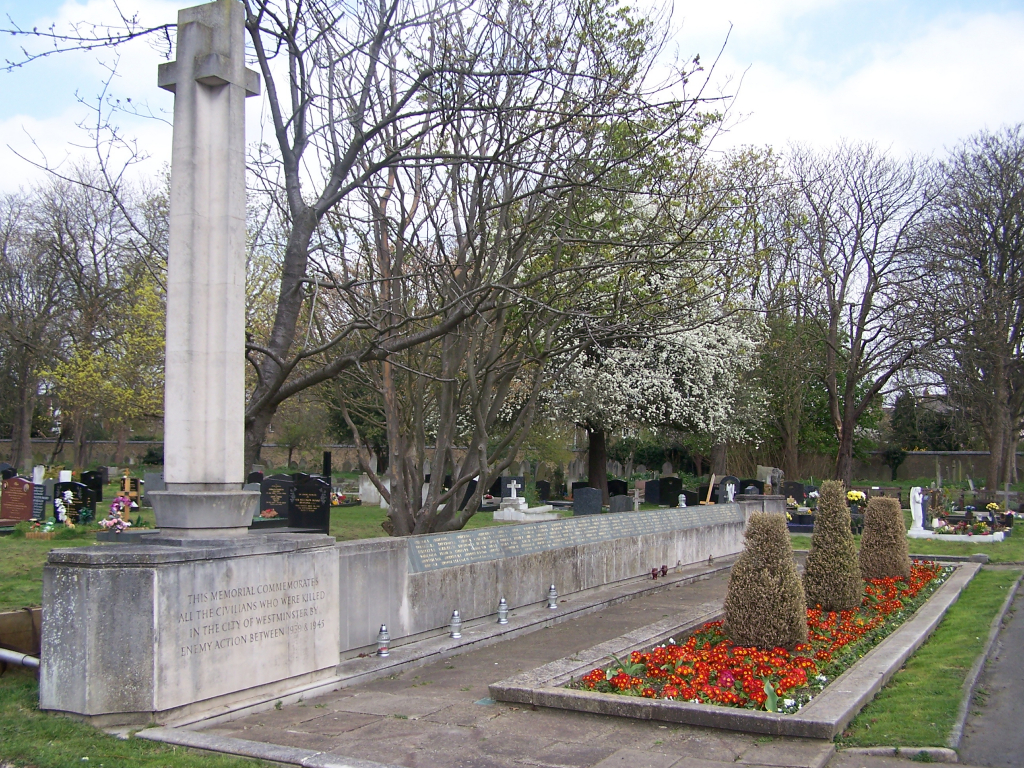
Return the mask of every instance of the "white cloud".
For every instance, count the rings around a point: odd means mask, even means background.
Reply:
[[[1017,74],[1024,69],[1024,14],[989,14],[974,17],[947,17],[936,20],[897,49],[878,48],[861,66],[838,80],[828,80],[815,68],[795,72],[762,60],[753,62],[743,84],[736,110],[751,115],[725,138],[722,144],[767,143],[782,145],[791,139],[826,146],[841,137],[872,140],[898,151],[935,152],[980,129],[1024,120],[1024,83]],[[741,64],[734,57],[723,63],[725,69],[742,70]]]

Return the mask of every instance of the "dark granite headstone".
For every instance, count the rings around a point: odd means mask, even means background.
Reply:
[[[463,510],[466,506],[470,498],[476,490],[478,484],[477,480],[474,479],[469,481],[464,492],[462,501],[459,507],[459,510]]]
[[[610,513],[619,513],[632,511],[633,507],[633,501],[631,497],[626,495],[616,495],[610,497],[609,506]]]
[[[3,479],[0,489],[0,517],[6,520],[26,521],[33,518],[33,483],[28,479],[17,477]]]
[[[96,507],[96,501],[93,491],[82,483],[74,482],[57,482],[54,487],[54,514],[56,518],[56,503],[58,499],[64,500],[65,491],[71,491],[70,504],[66,504],[68,517],[73,524],[89,522],[95,519]]]
[[[260,513],[255,516],[260,517],[268,510],[276,511],[276,516],[285,519],[289,518],[290,496],[291,489],[294,483],[292,476],[286,475],[275,475],[264,479],[261,485],[261,494]]]
[[[764,491],[764,483],[756,479],[742,479],[740,482],[740,489],[739,493],[745,493],[748,487],[752,486],[755,488],[758,495],[763,495]]]
[[[660,480],[647,480],[644,486],[644,497],[645,503],[656,504],[661,504]]]
[[[511,497],[511,484],[514,480],[517,484],[516,497],[522,497],[525,490],[525,482],[523,476],[511,476],[500,478],[501,485],[500,488],[500,494],[502,498]]]
[[[322,457],[322,468],[321,477],[329,483],[331,482],[332,474],[332,453],[329,451],[324,451]]]
[[[687,507],[697,506],[699,505],[700,497],[696,492],[683,489],[682,494],[685,499]]]
[[[96,471],[86,471],[81,474],[81,482],[88,487],[95,493],[97,501],[103,501],[103,481],[100,472]]]
[[[583,488],[589,488],[589,483],[585,481],[579,481],[572,483],[572,494],[575,499],[575,495],[578,489]]]
[[[698,487],[698,491],[699,501],[702,502],[710,501],[710,503],[717,503],[719,486],[717,484],[711,491],[711,496],[709,500],[708,497],[709,485],[705,484]]]
[[[33,490],[33,499],[32,520],[43,520],[45,516],[47,497],[46,487],[41,484],[36,484]]]
[[[805,501],[805,489],[803,483],[797,482],[789,481],[782,484],[781,493],[787,499],[791,497],[796,501],[798,505],[803,505]]]
[[[0,479],[5,480],[13,478],[17,476],[17,471],[13,467],[9,467],[0,471]]]
[[[535,481],[535,487],[538,497],[542,501],[547,501],[551,496],[551,486],[550,482],[542,480]]]
[[[107,485],[110,481],[109,466],[103,465],[96,470],[100,477],[102,485]],[[102,497],[98,500],[102,501]]]
[[[264,476],[264,472],[252,472],[248,474],[246,480],[246,484],[254,483],[259,484],[263,483]]]
[[[488,490],[488,494],[494,497],[501,497],[502,485],[503,478],[499,478],[495,479]]]
[[[662,477],[659,481],[659,488],[660,504],[672,507],[678,506],[678,498],[682,491],[682,484],[680,479],[676,477]]]
[[[628,485],[626,481],[617,479],[608,480],[608,492],[610,497],[615,496],[626,495],[628,492]]]
[[[740,478],[730,475],[722,478],[718,485],[717,503],[728,503],[730,499],[729,497],[728,486],[732,486],[732,495],[733,499],[741,493]]]
[[[600,514],[602,510],[602,492],[598,489],[587,487],[581,487],[574,490],[573,499],[573,516]]]
[[[296,474],[289,494],[288,527],[311,529],[325,533],[329,533],[331,485],[322,478]]]

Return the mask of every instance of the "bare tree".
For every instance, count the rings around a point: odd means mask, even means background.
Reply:
[[[1024,423],[1024,126],[1019,124],[994,132],[981,132],[960,144],[941,165],[942,193],[928,227],[928,240],[935,291],[945,310],[941,313],[943,342],[932,369],[944,381],[950,401],[981,429],[990,451],[989,489],[1016,481],[1016,450]]]
[[[826,154],[799,147],[793,151],[789,170],[799,195],[801,214],[796,230],[804,279],[808,287],[806,312],[824,346],[824,376],[831,417],[839,444],[834,476],[850,484],[856,423],[894,376],[937,337],[936,328],[918,313],[913,294],[921,289],[920,226],[935,193],[928,186],[929,167],[916,159],[897,160],[870,144],[843,144]]]

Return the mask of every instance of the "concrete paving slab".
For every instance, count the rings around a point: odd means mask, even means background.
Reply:
[[[329,707],[334,710],[385,716],[412,718],[423,717],[445,708],[450,702],[442,698],[390,693],[375,691],[362,691],[337,699]]]
[[[836,750],[831,743],[818,740],[803,740],[791,739],[783,741],[774,739],[770,741],[761,740],[755,741],[754,745],[738,757],[736,762],[741,765],[776,766],[783,768],[824,768]]]
[[[679,761],[679,757],[631,749],[621,749],[594,765],[594,768],[671,768]]]

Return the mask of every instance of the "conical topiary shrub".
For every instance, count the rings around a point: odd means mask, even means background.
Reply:
[[[820,488],[811,547],[806,562],[803,584],[808,607],[819,607],[827,611],[840,611],[854,609],[861,605],[863,588],[855,542],[851,529],[851,516],[846,501],[846,488],[840,481],[825,481]]]
[[[803,589],[797,570],[784,514],[753,513],[747,523],[745,548],[732,569],[725,604],[724,632],[735,644],[765,648],[781,647],[788,648],[807,640],[806,603]]]
[[[905,525],[900,504],[897,499],[885,497],[876,497],[869,500],[866,508],[859,560],[863,578],[870,579],[893,577],[904,578],[909,577],[911,568]]]

